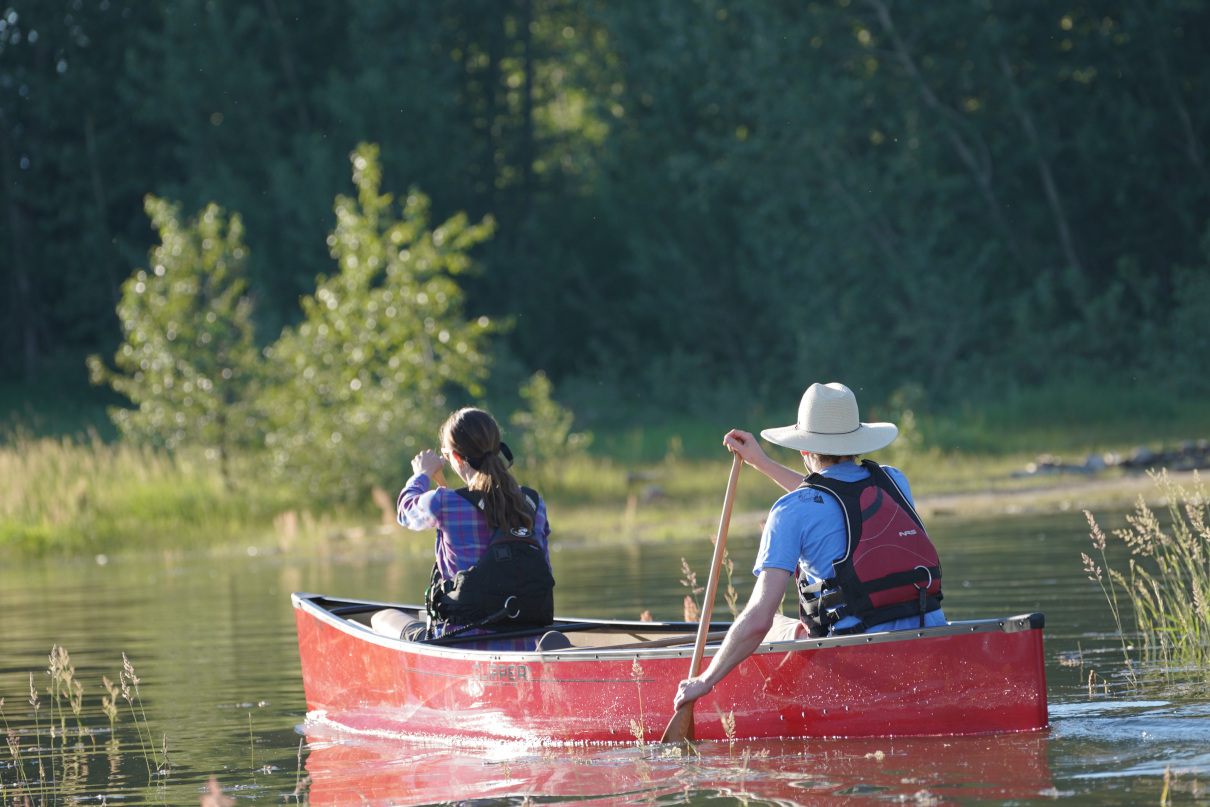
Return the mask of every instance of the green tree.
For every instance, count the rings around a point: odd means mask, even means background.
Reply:
[[[447,394],[460,388],[475,394],[487,372],[486,337],[493,326],[487,317],[463,320],[463,292],[454,279],[473,267],[467,251],[490,237],[495,226],[489,217],[474,225],[461,213],[430,230],[429,200],[416,189],[403,200],[401,217],[395,216],[391,196],[379,193],[381,178],[377,146],[361,145],[351,156],[357,199],[341,196],[335,201],[336,227],[327,241],[339,271],[331,277],[319,277],[315,294],[302,299],[304,320],[267,349],[274,380],[264,399],[273,425],[266,439],[277,471],[304,485],[307,495],[324,500],[354,500],[372,486],[396,479],[416,447],[430,444],[447,410]]]
[[[520,431],[519,461],[528,467],[537,468],[543,463],[566,457],[572,453],[586,449],[591,442],[592,434],[585,432],[571,432],[575,413],[550,398],[554,386],[543,371],[537,371],[520,388],[519,393],[527,405],[526,409],[513,414],[509,421]]]
[[[229,462],[234,451],[259,445],[259,419],[254,406],[260,371],[259,353],[256,349],[245,273],[248,253],[243,241],[243,227],[238,214],[227,217],[217,205],[208,205],[196,219],[181,222],[178,206],[148,195],[144,206],[162,242],[150,252],[150,270],[138,269],[123,285],[117,311],[125,338],[114,358],[117,370],[110,370],[97,355],[87,360],[94,383],[107,383],[138,406],[134,409],[113,408],[110,415],[125,437],[150,440],[171,449],[198,445],[206,450],[207,456],[218,461],[229,487],[232,483]]]
[[[83,367],[74,361],[89,350],[111,350],[118,340],[113,314],[122,278],[145,256],[152,242],[141,205],[156,170],[143,147],[143,132],[114,93],[127,56],[137,49],[130,34],[151,25],[159,12],[150,5],[126,0],[97,3],[46,3],[17,0],[0,5],[0,360],[0,379],[9,376],[37,379],[49,359],[69,351],[81,379]]]

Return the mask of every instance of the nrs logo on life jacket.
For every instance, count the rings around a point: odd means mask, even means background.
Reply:
[[[807,478],[802,487],[825,491],[835,497],[844,511],[847,539],[845,555],[833,561],[833,576],[812,585],[800,574],[798,582],[801,619],[815,636],[832,633],[859,633],[884,622],[919,615],[922,627],[925,613],[941,608],[941,571],[936,550],[918,516],[892,478],[876,463],[867,459],[861,463],[871,474],[867,479],[856,482],[841,482],[816,473]],[[858,625],[841,629],[831,627],[846,615],[858,618]]]

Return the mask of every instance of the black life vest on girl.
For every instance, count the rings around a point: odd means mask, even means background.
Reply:
[[[846,521],[847,544],[845,554],[832,562],[834,575],[815,584],[807,583],[805,575],[798,575],[800,617],[813,636],[827,635],[831,627],[844,616],[855,616],[859,624],[831,631],[836,634],[861,633],[878,624],[905,617],[919,615],[923,627],[925,613],[941,608],[941,572],[937,551],[927,535],[919,517],[894,480],[876,463],[867,459],[860,464],[870,472],[869,478],[855,482],[843,482],[815,473],[806,478],[802,487],[825,491],[835,497],[842,507]]]
[[[489,543],[476,563],[467,570],[459,571],[450,579],[444,578],[435,562],[426,596],[426,609],[431,620],[469,629],[475,627],[498,631],[551,625],[554,619],[553,589],[555,582],[541,544],[531,528],[512,528],[502,525],[493,530]],[[482,495],[462,487],[454,492],[482,510]],[[534,490],[522,487],[521,491],[532,513],[536,516],[539,497]]]

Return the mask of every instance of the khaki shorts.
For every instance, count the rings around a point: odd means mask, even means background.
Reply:
[[[772,626],[765,636],[765,641],[789,641],[808,637],[808,630],[799,620],[776,613]]]

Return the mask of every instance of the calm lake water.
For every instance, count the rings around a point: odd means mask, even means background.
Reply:
[[[1133,690],[1123,675],[1122,649],[1100,589],[1084,575],[1079,553],[1090,548],[1082,513],[968,522],[933,519],[930,524],[946,573],[946,613],[954,619],[1044,611],[1051,727],[1043,732],[992,737],[954,738],[702,743],[697,758],[683,759],[658,746],[568,750],[421,746],[386,740],[340,740],[307,723],[289,593],[296,591],[415,602],[427,581],[432,547],[401,535],[392,545],[343,543],[326,555],[294,556],[263,548],[221,558],[174,553],[134,560],[23,565],[0,568],[0,694],[9,743],[0,747],[0,807],[22,803],[27,793],[33,804],[197,804],[212,775],[237,803],[340,805],[710,804],[1145,804],[1189,804],[1210,804],[1210,694],[1204,685]],[[555,548],[558,611],[561,615],[633,618],[648,609],[657,620],[682,618],[681,557],[704,576],[711,550],[706,529],[700,542],[629,545],[560,542]],[[81,691],[78,719],[66,699],[52,700],[48,657],[54,645],[67,649]],[[750,520],[734,523],[728,546],[743,599],[750,588],[756,529]],[[116,700],[120,715],[113,730],[102,708],[103,676],[120,683],[124,653],[140,682]],[[1110,514],[1100,519],[1106,528],[1121,522]],[[31,672],[39,707],[30,705]],[[727,612],[720,596],[715,618]]]

